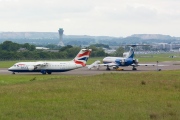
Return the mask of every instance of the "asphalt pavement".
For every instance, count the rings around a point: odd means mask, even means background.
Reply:
[[[165,70],[180,70],[180,61],[178,62],[172,62],[168,61],[166,62],[162,62],[158,64],[167,65],[165,66],[138,66],[136,71],[134,71],[132,70],[132,66],[125,67],[121,67],[125,70],[121,71],[117,71],[113,69],[107,71],[106,68],[107,67],[101,66],[99,70],[95,69],[92,69],[90,70],[86,67],[81,68],[65,72],[54,72],[51,74],[67,75],[94,75],[106,73],[128,73],[126,72],[131,73],[140,72],[157,71],[158,69]],[[7,70],[9,69],[6,68],[0,68],[0,74],[7,74],[11,75],[13,73]],[[15,73],[18,74],[42,74],[39,72],[27,72],[25,73]],[[155,63],[150,63],[153,64],[157,64]]]

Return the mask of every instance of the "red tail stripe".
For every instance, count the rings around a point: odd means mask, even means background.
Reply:
[[[17,64],[20,65],[26,65],[24,64]]]
[[[87,65],[86,64],[80,61],[78,61],[74,60],[75,63],[77,64],[81,64],[83,67]]]
[[[79,54],[78,57],[81,57],[86,55],[90,55],[91,52],[89,51],[86,52],[82,54]]]

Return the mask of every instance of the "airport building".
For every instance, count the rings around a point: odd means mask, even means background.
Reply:
[[[179,50],[180,46],[180,44],[173,44],[163,43],[159,43],[155,45],[152,45],[152,48],[158,50],[172,51],[176,51]]]

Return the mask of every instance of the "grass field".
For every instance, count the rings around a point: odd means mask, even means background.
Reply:
[[[126,120],[180,120],[180,71],[162,71],[160,72],[127,73],[113,73],[91,76],[75,76],[53,75],[0,75],[0,119],[5,120],[53,120]]]
[[[158,62],[167,61],[180,61],[180,53],[163,53],[159,54],[148,54],[140,55],[136,55],[136,58],[140,59],[139,60],[139,62],[153,62],[160,61]],[[177,56],[173,58],[171,58],[169,57],[172,56]]]

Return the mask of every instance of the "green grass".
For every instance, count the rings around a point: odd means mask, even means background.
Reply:
[[[160,54],[152,54],[140,55],[136,55],[136,58],[139,59],[139,62],[153,62],[160,61],[158,62],[167,61],[180,61],[180,54],[176,53],[164,53]],[[178,57],[172,58],[168,57],[171,56],[174,55]]]
[[[47,119],[54,120],[64,119],[69,120],[95,120],[93,119],[108,120],[112,119],[119,120],[149,120],[153,119],[158,120],[180,120],[180,71],[162,71],[160,72],[130,73],[122,73],[117,74],[113,73],[93,76],[75,76],[53,75],[0,75],[0,119],[11,120],[17,120],[21,119],[26,120],[49,120]]]

